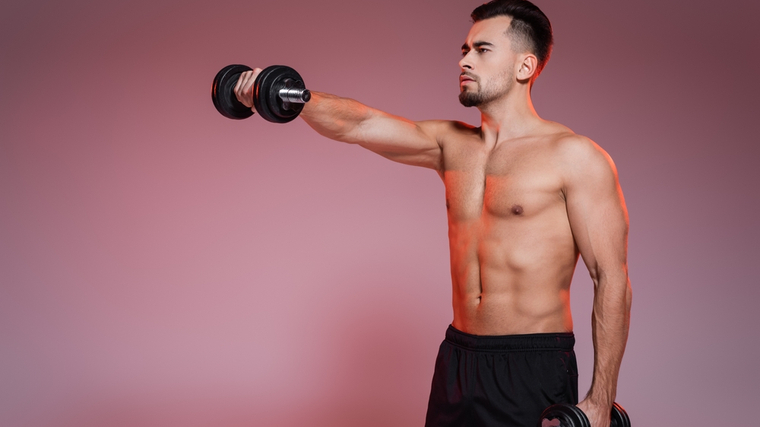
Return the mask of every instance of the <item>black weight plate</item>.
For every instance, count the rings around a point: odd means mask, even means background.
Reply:
[[[304,87],[303,81],[300,75],[293,69],[287,66],[275,65],[266,68],[258,75],[254,85],[254,105],[256,109],[263,118],[269,121],[277,123],[286,123],[292,121],[299,115],[303,108],[303,104],[295,103],[290,103],[287,109],[279,94],[279,90],[285,87],[286,81],[290,80],[293,87]]]
[[[542,412],[539,427],[545,425],[557,427],[590,427],[590,422],[584,413],[574,405],[564,404],[557,404],[549,407]],[[555,425],[557,420],[559,421],[559,426]]]
[[[233,64],[225,67],[218,72],[213,81],[212,88],[212,100],[217,110],[224,116],[231,119],[244,119],[253,115],[253,111],[238,101],[234,93],[234,88],[240,76],[243,72],[252,70],[250,67],[238,64]]]
[[[253,100],[256,111],[266,120],[276,122],[277,119],[269,109],[268,92],[271,91],[271,86],[272,80],[269,76],[280,66],[270,66],[261,71],[256,78],[253,88]]]
[[[629,417],[627,413],[622,406],[615,402],[613,405],[611,416],[611,422],[610,427],[631,427],[631,422]]]
[[[305,88],[302,78],[295,70],[289,67],[283,67],[282,73],[278,73],[273,83],[273,87],[275,90],[270,92],[270,105],[277,106],[271,110],[278,116],[289,122],[296,118],[304,108],[304,104],[300,103],[287,103],[287,108],[285,108],[285,103],[279,95],[279,90],[285,88]]]

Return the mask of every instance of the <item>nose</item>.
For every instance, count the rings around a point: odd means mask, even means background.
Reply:
[[[470,53],[473,51],[470,51],[462,57],[463,58],[459,61],[459,65],[462,70],[463,70],[467,69],[471,71],[472,67],[470,59]]]

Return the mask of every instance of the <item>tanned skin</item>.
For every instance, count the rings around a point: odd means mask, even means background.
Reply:
[[[559,124],[541,119],[533,108],[529,90],[539,70],[536,55],[518,48],[507,31],[512,18],[499,16],[474,23],[463,46],[460,82],[462,97],[477,97],[482,122],[480,128],[454,121],[428,121],[414,122],[373,109],[350,99],[314,92],[300,115],[315,131],[333,140],[360,145],[391,160],[436,170],[444,182],[448,215],[451,272],[453,289],[453,327],[474,335],[497,335],[566,332],[574,330],[568,292],[579,254],[583,259],[595,286],[592,325],[595,358],[592,385],[585,399],[577,405],[587,414],[593,427],[608,427],[611,407],[616,395],[618,373],[628,335],[631,293],[627,270],[628,216],[614,165],[609,155],[592,141]],[[253,82],[260,68],[242,75],[235,89],[238,99],[251,108]]]

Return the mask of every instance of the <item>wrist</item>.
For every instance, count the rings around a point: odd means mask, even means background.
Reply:
[[[592,390],[587,395],[585,399],[586,402],[591,405],[602,408],[607,408],[611,409],[615,400],[615,397],[613,393],[601,392],[596,392]]]

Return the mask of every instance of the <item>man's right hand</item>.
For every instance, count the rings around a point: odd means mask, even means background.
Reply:
[[[246,71],[241,74],[235,87],[234,92],[239,102],[253,110],[253,86],[256,78],[262,70],[261,68],[255,68],[251,71]]]

